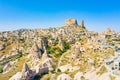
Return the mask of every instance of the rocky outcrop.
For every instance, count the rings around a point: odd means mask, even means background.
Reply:
[[[10,62],[6,64],[3,69],[3,72],[6,72],[10,70],[12,66],[10,63]]]
[[[84,24],[84,20],[82,20],[80,26],[81,28],[85,28]]]
[[[37,44],[38,43],[34,43],[34,45],[33,45],[31,50],[32,54],[32,61],[34,61],[39,60],[42,55],[42,52],[39,48]]]
[[[105,34],[110,35],[114,34],[115,32],[115,31],[109,28],[107,28],[107,31],[106,29]]]
[[[16,74],[12,76],[9,80],[21,80],[21,72],[17,72]]]
[[[80,25],[78,25],[77,20],[73,18],[70,18],[66,20],[66,22],[65,26],[70,27],[78,27],[78,26],[82,28],[85,28],[84,24],[84,20],[81,21]]]
[[[77,70],[79,70],[79,66],[72,66],[71,64],[67,64],[67,65],[60,66],[59,68],[61,72],[70,71],[68,72],[73,72]]]
[[[74,46],[72,48],[73,54],[77,57],[79,57],[81,54],[81,49],[80,51],[81,47],[81,43],[77,42],[76,42]]]
[[[42,51],[43,49],[43,41],[40,37],[37,42],[38,46]]]
[[[74,76],[74,80],[82,80],[80,79],[84,77],[84,76],[82,72],[77,72]]]
[[[1,50],[5,49],[5,45],[3,44],[0,45],[0,50]]]
[[[97,71],[94,71],[90,72],[92,71],[84,73],[82,72],[76,72],[78,73],[74,74],[74,78],[72,78],[67,74],[64,73],[59,75],[57,78],[57,80],[111,80],[110,76],[110,74],[111,76],[110,72],[105,73],[101,75],[97,75],[96,72]],[[113,79],[115,80],[119,80],[120,78],[120,77],[115,78],[117,79]],[[115,76],[112,75],[114,78]],[[93,76],[95,77],[92,77]]]
[[[65,26],[70,27],[77,27],[78,26],[77,21],[77,20],[73,18],[70,18],[66,20],[66,22]]]
[[[55,39],[51,39],[48,41],[50,45],[55,46],[56,44],[56,40]]]
[[[28,65],[25,63],[24,63],[23,67],[22,72],[19,72],[17,73],[8,80],[33,80],[34,76],[35,76],[35,72],[29,69]]]
[[[47,50],[45,49],[43,54],[42,57],[42,61],[43,61],[49,58],[47,54]]]
[[[49,70],[49,68],[44,64],[45,65],[41,64],[36,66],[32,69],[34,69],[36,74],[40,74],[47,73]]]
[[[43,37],[39,37],[37,41],[38,47],[43,51],[44,46],[46,49],[48,46],[48,42],[47,38]]]
[[[52,64],[54,64],[51,58],[48,56],[47,51],[44,47],[44,52],[42,56],[42,64],[41,65],[45,67],[48,67],[49,71],[50,70],[54,69],[52,68]]]
[[[59,42],[58,45],[61,50],[63,50],[64,49],[64,45],[62,40],[63,39],[59,38]]]
[[[73,80],[70,76],[64,73],[60,75],[57,77],[57,80]]]
[[[21,74],[22,72],[21,79],[22,80],[29,80],[33,78],[34,78],[35,73],[33,73],[33,71],[29,69],[28,65],[25,63],[24,64]]]

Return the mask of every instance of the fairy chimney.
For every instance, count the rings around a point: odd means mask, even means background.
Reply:
[[[81,28],[85,28],[84,24],[84,20],[82,20],[80,26]]]
[[[32,45],[32,49],[31,53],[32,51],[32,56],[33,60],[41,59],[40,58],[42,54],[42,51],[41,51],[36,43],[34,43],[33,47]]]

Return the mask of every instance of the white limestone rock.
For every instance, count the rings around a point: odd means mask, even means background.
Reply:
[[[9,80],[21,80],[21,72],[17,72],[16,74],[12,76]]]
[[[34,61],[39,60],[42,55],[42,53],[39,48],[37,44],[38,43],[34,43],[34,45],[33,45],[31,50],[32,56],[32,60],[34,64]]]
[[[3,44],[0,45],[0,50],[1,50],[5,49],[5,45]]]
[[[62,74],[60,74],[57,78],[57,80],[73,80],[70,76],[64,73]]]
[[[82,72],[77,72],[74,76],[74,80],[81,80],[81,77],[84,76]]]

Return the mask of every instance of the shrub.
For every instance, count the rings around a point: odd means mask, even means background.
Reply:
[[[60,48],[58,47],[51,47],[53,48],[48,48],[47,50],[48,54],[53,53],[57,50],[60,51]]]
[[[55,69],[54,69],[49,72],[54,73],[55,73]]]
[[[18,56],[20,57],[18,58],[22,57],[22,52],[19,52]]]
[[[65,50],[70,48],[70,45],[64,41],[64,46]]]
[[[97,73],[98,74],[102,75],[102,74],[107,72],[108,71],[106,67],[104,66],[103,65]]]
[[[4,72],[3,71],[3,67],[1,65],[0,67],[0,73]]]
[[[59,70],[58,68],[58,72],[61,72],[60,68]]]
[[[57,58],[61,56],[63,53],[61,50],[59,53],[54,56],[57,57]]]

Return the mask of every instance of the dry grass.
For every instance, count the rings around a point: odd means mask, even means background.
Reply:
[[[10,71],[4,74],[0,74],[0,80],[7,80],[16,73],[22,70],[23,64],[25,63],[26,59],[26,57],[21,57],[17,62],[15,65],[16,65],[16,68],[11,69]]]

